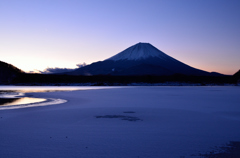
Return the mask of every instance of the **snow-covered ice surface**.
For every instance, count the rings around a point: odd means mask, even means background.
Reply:
[[[60,98],[68,101],[65,103],[56,105],[7,110],[0,110],[0,158],[17,158],[21,157],[28,158],[55,158],[59,157],[94,158],[166,158],[197,158],[200,156],[192,156],[210,151],[216,146],[221,146],[231,141],[240,141],[240,87],[121,87],[121,88],[60,92],[38,93],[30,93],[34,96],[40,98]],[[139,118],[134,120],[125,118]]]

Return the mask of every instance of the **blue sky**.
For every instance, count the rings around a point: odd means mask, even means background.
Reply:
[[[139,42],[145,42],[150,43],[167,54],[191,66],[208,71],[215,71],[226,74],[232,74],[240,69],[240,17],[240,0],[20,0],[0,0],[0,60],[14,65],[25,71],[38,70],[43,70],[48,67],[77,68],[76,64],[84,62],[88,64],[106,59]]]

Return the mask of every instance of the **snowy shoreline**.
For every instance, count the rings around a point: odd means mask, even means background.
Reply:
[[[63,99],[57,98],[47,98],[31,97],[33,95],[37,92],[46,93],[50,92],[69,91],[79,90],[96,89],[100,89],[103,87],[96,87],[98,88],[90,87],[74,87],[76,86],[69,87],[61,86],[63,87],[49,86],[38,87],[34,86],[0,86],[0,100],[3,99],[5,100],[1,100],[7,103],[1,103],[0,101],[0,110],[16,109],[20,108],[24,108],[41,106],[45,106],[57,104],[61,104],[66,102],[68,101]],[[110,87],[113,88],[115,87]]]
[[[240,86],[240,83],[233,84],[229,83],[220,84],[214,83],[192,83],[178,82],[174,82],[156,83],[146,83],[142,82],[130,83],[116,83],[98,82],[90,82],[88,83],[20,83],[12,85],[10,84],[9,86],[107,86],[105,87],[112,86]],[[7,83],[6,86],[8,86],[9,85]]]
[[[22,104],[16,105],[8,105],[0,106],[0,110],[8,110],[12,109],[27,108],[33,107],[44,106],[53,105],[57,104],[61,104],[67,102],[67,100],[60,99],[50,98],[45,98],[45,101],[33,103]]]
[[[177,157],[194,158],[203,157],[198,154],[206,153],[216,146],[222,146],[231,141],[240,141],[240,126],[239,87],[229,87],[224,86],[220,87],[126,87],[107,89],[99,89],[55,92],[41,93],[30,93],[31,97],[46,98],[60,98],[69,101],[62,104],[47,106],[35,107],[7,110],[0,110],[0,158],[31,157],[35,158],[48,157],[81,157],[85,158],[104,157],[128,158],[135,157],[162,158]]]
[[[43,98],[36,97],[34,98],[28,96],[32,96],[27,93],[23,92],[22,92],[18,90],[0,90],[0,100],[3,99],[7,101],[2,106],[0,103],[0,110],[6,110],[13,109],[26,108],[40,106],[45,106],[57,104],[61,104],[67,102],[67,100],[51,98]]]

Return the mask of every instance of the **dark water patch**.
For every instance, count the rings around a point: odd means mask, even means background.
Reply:
[[[19,99],[21,98],[0,98],[0,106],[14,102]]]
[[[206,90],[209,92],[222,92],[224,90]]]
[[[48,99],[40,98],[33,98],[27,97],[23,97],[21,98],[0,98],[0,106],[6,106],[15,105],[30,104],[34,103],[43,102],[47,100]]]
[[[238,141],[232,141],[230,142],[224,146],[220,147],[215,147],[217,148],[209,152],[204,154],[194,155],[192,156],[200,156],[204,158],[240,158],[240,142]]]
[[[122,120],[131,121],[142,121],[140,118],[131,116],[121,115],[106,115],[102,116],[96,116],[96,118],[118,118]]]
[[[122,113],[136,113],[133,111],[125,111]]]

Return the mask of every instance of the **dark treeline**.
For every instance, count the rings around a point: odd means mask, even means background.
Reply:
[[[177,74],[179,75],[165,76],[149,76],[151,75],[145,76],[112,76],[108,75],[88,76],[77,76],[65,75],[43,74],[21,74],[13,80],[12,84],[19,84],[23,83],[28,84],[45,84],[66,83],[96,83],[100,85],[104,83],[112,84],[117,83],[123,84],[134,83],[162,83],[171,82],[192,83],[200,83],[201,85],[210,84],[236,84],[238,81],[238,79],[232,76],[189,76],[183,75]]]

